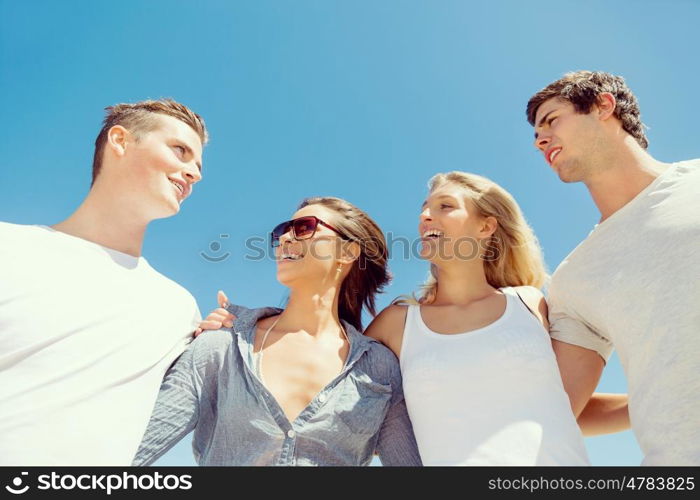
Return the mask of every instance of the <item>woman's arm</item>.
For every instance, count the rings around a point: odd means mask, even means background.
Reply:
[[[157,400],[148,425],[132,465],[138,466],[149,465],[171,448],[183,437],[194,429],[197,423],[199,410],[199,405],[197,376],[194,365],[194,354],[195,340],[169,369],[162,383]]]
[[[421,466],[422,464],[412,425],[408,413],[403,391],[402,380],[399,362],[395,356],[385,350],[386,356],[382,364],[388,371],[392,391],[389,408],[379,431],[375,451],[384,466]],[[380,365],[376,361],[375,366]]]
[[[407,312],[408,307],[397,305],[390,305],[380,312],[365,330],[364,334],[380,342],[391,349],[397,358],[399,357],[402,343],[403,335]]]
[[[631,426],[628,409],[628,399],[627,394],[594,393],[593,395],[578,418],[578,424],[585,436],[592,436],[604,434],[608,434],[628,430]]]
[[[390,408],[380,429],[376,449],[376,453],[384,466],[423,466],[419,453],[412,426],[408,414],[404,398],[401,396],[399,401],[393,404]]]

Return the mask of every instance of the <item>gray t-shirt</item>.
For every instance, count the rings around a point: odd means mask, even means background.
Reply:
[[[628,380],[629,404],[632,427],[644,455],[643,465],[700,465],[700,225],[700,159],[673,164],[630,202],[594,228],[588,237],[564,259],[553,276],[549,292],[551,336],[555,339],[597,351],[605,360],[615,346]]]

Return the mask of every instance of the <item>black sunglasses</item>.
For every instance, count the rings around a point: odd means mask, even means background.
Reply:
[[[329,224],[314,216],[307,216],[283,222],[277,225],[272,231],[270,235],[271,239],[271,247],[277,247],[280,243],[280,237],[289,231],[291,227],[293,238],[296,240],[302,240],[311,238],[315,233],[319,224],[324,226],[338,233],[343,239],[347,239],[341,232]]]

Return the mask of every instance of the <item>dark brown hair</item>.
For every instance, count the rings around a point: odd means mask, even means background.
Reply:
[[[527,104],[526,111],[528,122],[535,127],[535,116],[539,107],[546,101],[552,98],[559,98],[570,102],[578,113],[584,114],[589,113],[593,105],[597,103],[599,95],[605,92],[609,92],[615,97],[616,103],[614,114],[622,123],[623,129],[636,139],[642,148],[647,149],[648,141],[644,131],[645,127],[641,120],[639,107],[636,97],[627,86],[624,78],[604,72],[578,71],[565,74],[562,78],[550,84],[532,96]]]
[[[362,310],[364,305],[372,316],[376,315],[375,297],[390,282],[391,278],[388,268],[388,250],[384,235],[378,224],[363,211],[345,200],[333,197],[312,197],[302,201],[298,208],[318,204],[338,214],[331,224],[347,239],[359,243],[360,255],[353,263],[341,286],[339,297],[339,317],[362,332]]]
[[[146,100],[134,103],[121,103],[105,108],[106,114],[102,127],[95,141],[95,148],[93,160],[92,179],[93,185],[101,169],[103,154],[108,132],[113,126],[120,125],[124,127],[138,139],[143,134],[155,130],[159,124],[157,114],[172,116],[190,126],[198,134],[203,146],[208,141],[208,135],[204,120],[186,106],[168,98],[156,100]]]

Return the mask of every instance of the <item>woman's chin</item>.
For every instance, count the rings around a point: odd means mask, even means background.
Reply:
[[[445,256],[438,255],[438,252],[433,249],[429,249],[428,251],[422,252],[424,251],[419,252],[419,256],[421,259],[426,261],[433,265],[439,266],[445,262]]]
[[[278,263],[276,276],[279,283],[285,286],[289,287],[293,283],[298,280],[303,278],[303,274],[299,268],[298,270],[294,264],[295,263],[282,262]]]
[[[429,243],[423,242],[420,247],[418,254],[420,258],[427,261],[432,262],[436,261],[438,258],[438,247]]]

